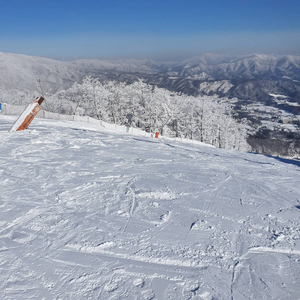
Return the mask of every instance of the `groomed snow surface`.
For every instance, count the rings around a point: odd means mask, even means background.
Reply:
[[[224,150],[198,145],[186,144],[117,133],[88,124],[35,119],[27,131],[8,133],[16,117],[0,116],[0,299],[142,299],[201,299],[205,300],[220,299],[232,300],[255,299],[300,299],[300,169],[299,164],[258,155]]]

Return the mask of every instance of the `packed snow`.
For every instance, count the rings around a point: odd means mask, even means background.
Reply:
[[[88,124],[73,122],[35,119],[26,131],[8,133],[16,117],[0,115],[0,208],[0,299],[179,299],[227,299],[239,300],[248,299],[300,299],[300,192],[299,177],[300,166],[298,162],[192,144],[120,133]]]

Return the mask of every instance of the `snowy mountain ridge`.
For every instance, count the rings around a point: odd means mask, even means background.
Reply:
[[[40,78],[47,93],[63,89],[71,86],[74,82],[79,81],[84,77],[95,72],[95,70],[106,70],[126,72],[137,72],[146,73],[153,72],[153,68],[146,66],[150,62],[146,60],[128,60],[110,61],[92,60],[60,61],[47,58],[13,54],[0,53],[0,79],[0,89],[7,90],[11,90],[11,89],[23,91],[30,90],[28,91],[37,90],[36,80]]]
[[[121,60],[94,60],[83,59],[72,61],[61,61],[45,58],[14,54],[0,53],[0,88],[6,90],[12,89],[21,90],[36,90],[36,79],[40,78],[48,92],[51,92],[66,88],[76,81],[80,81],[85,76],[90,75],[94,75],[104,79],[125,79],[130,82],[140,76],[149,81],[154,81],[163,87],[175,89],[179,91],[175,81],[174,83],[175,78],[183,80],[212,80],[216,81],[223,80],[269,78],[280,80],[284,79],[287,81],[291,80],[295,82],[300,79],[300,56],[258,55],[259,54],[239,56],[208,54],[178,62],[161,63],[148,60],[123,59]],[[196,85],[194,88],[196,93],[197,88]]]
[[[299,216],[300,210],[299,163],[294,161],[171,141],[166,141],[114,132],[88,124],[72,122],[35,119],[27,131],[7,133],[16,117],[0,115],[0,177],[0,216],[0,290],[4,299],[175,299],[227,300],[232,299],[267,299],[296,300],[300,294],[299,279],[300,231]]]

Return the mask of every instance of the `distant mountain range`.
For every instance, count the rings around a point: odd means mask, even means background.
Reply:
[[[52,92],[69,87],[73,82],[82,80],[84,76],[91,75],[103,80],[110,79],[131,82],[141,78],[148,83],[179,92],[195,95],[203,94],[208,95],[216,94],[221,96],[234,97],[245,100],[264,102],[270,100],[270,94],[277,94],[288,96],[294,102],[300,102],[300,56],[258,55],[258,54],[242,56],[207,54],[178,62],[161,63],[148,60],[116,60],[112,61],[94,60],[58,61],[46,58],[12,54],[0,53],[0,89],[8,90],[12,89],[21,90],[36,90],[36,78],[40,78],[43,86],[48,92]]]

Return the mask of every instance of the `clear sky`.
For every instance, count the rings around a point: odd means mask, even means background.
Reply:
[[[228,1],[224,0],[142,0],[138,1],[130,0],[87,0],[83,1],[75,0],[0,0],[0,52],[14,53],[52,57],[58,59],[95,58],[105,59],[110,58],[147,58],[159,60],[175,60],[202,54],[207,52],[233,54],[266,53],[300,55],[300,0],[232,0]]]

